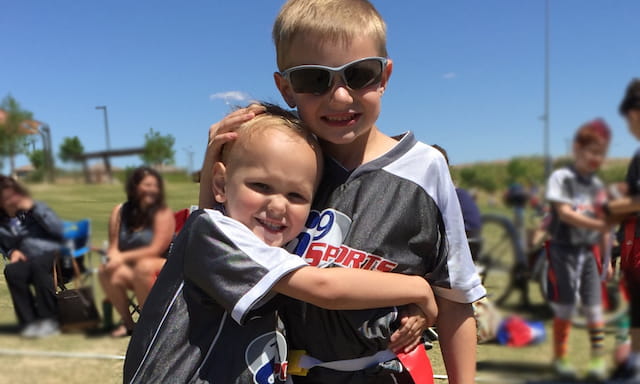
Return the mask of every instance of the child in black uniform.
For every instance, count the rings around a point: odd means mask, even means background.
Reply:
[[[630,227],[633,233],[628,237],[633,246],[625,252],[624,246],[621,260],[621,266],[630,296],[630,321],[631,351],[626,363],[616,373],[615,378],[624,379],[634,383],[640,382],[640,243],[638,239],[640,232],[637,222],[637,218],[640,211],[640,148],[634,155],[629,165],[626,179],[629,196],[610,202],[605,210],[610,214],[618,217],[618,222],[621,218],[628,217],[627,225],[635,225],[635,231]],[[619,108],[621,114],[627,122],[630,133],[638,140],[640,140],[640,79],[636,78],[631,81],[628,86]]]

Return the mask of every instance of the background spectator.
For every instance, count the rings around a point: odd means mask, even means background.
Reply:
[[[477,260],[481,245],[479,241],[481,234],[482,221],[481,218],[481,213],[474,197],[470,192],[465,189],[456,186],[456,192],[461,209],[465,228],[465,233],[469,242],[470,250],[474,261]],[[433,143],[433,147],[442,153],[448,165],[450,165],[448,155],[445,149],[439,145]]]
[[[22,329],[21,333],[23,337],[35,338],[44,337],[59,333],[59,325],[57,321],[57,309],[52,271],[56,253],[61,249],[63,233],[63,223],[52,210],[43,203],[32,199],[28,191],[11,177],[0,175],[0,252],[11,261],[5,268],[4,272],[17,317]]]
[[[105,294],[120,315],[123,323],[112,331],[112,336],[119,337],[130,335],[133,329],[134,323],[130,312],[127,291],[129,289],[134,291],[140,307],[142,307],[157,276],[165,261],[166,253],[174,234],[175,224],[173,213],[166,205],[163,181],[161,175],[156,171],[147,167],[141,167],[134,170],[126,184],[127,201],[116,206],[112,211],[109,222],[109,245],[107,251],[107,262],[99,269],[99,276]]]

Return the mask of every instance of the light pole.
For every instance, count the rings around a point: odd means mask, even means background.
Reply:
[[[191,146],[182,148],[186,153],[188,157],[188,164],[187,173],[190,175],[193,169],[193,161],[194,151],[193,151]]]
[[[51,139],[51,132],[50,128],[47,124],[43,124],[38,127],[38,132],[42,137],[43,142],[44,162],[44,166],[48,181],[50,182],[54,182],[54,167],[52,150]]]
[[[545,0],[545,40],[544,44],[545,48],[544,61],[544,116],[543,114],[544,124],[543,144],[544,150],[544,164],[545,180],[549,177],[551,172],[552,164],[549,146],[549,123],[550,119],[549,112],[549,90],[550,86],[549,69],[549,46],[550,42],[549,33],[549,0]]]
[[[96,106],[95,108],[98,110],[103,110],[104,116],[105,133],[106,137],[106,150],[110,152],[110,140],[108,124],[107,110],[107,106]]]
[[[104,120],[106,140],[106,153],[104,157],[105,170],[107,175],[108,182],[111,183],[113,182],[111,171],[111,166],[109,157],[109,153],[111,149],[110,144],[110,139],[108,125],[107,110],[107,106],[96,106],[95,109],[102,109],[104,113]]]

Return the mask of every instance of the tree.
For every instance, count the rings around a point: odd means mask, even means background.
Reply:
[[[34,150],[29,153],[28,156],[31,163],[36,170],[41,170],[44,168],[45,160],[45,154],[43,150]]]
[[[544,172],[544,163],[543,158],[536,156],[532,156],[528,157],[517,157],[512,159],[507,165],[507,183],[519,183],[524,185],[531,184],[542,184],[546,183]]]
[[[84,148],[78,137],[74,136],[75,137],[65,137],[62,143],[59,148],[58,156],[64,163],[70,162],[74,163],[79,161],[78,157],[84,153]]]
[[[145,136],[144,153],[140,156],[145,164],[150,165],[173,164],[174,162],[175,151],[172,149],[176,139],[170,134],[164,136],[150,128],[149,132]]]
[[[508,182],[511,184],[514,183],[523,183],[526,181],[528,174],[528,167],[525,159],[519,158],[512,158],[507,165]]]
[[[4,98],[0,104],[0,108],[4,110],[6,114],[5,120],[0,124],[0,156],[8,157],[10,161],[10,173],[15,176],[15,156],[22,153],[27,153],[29,141],[23,130],[21,130],[27,121],[32,120],[33,116],[32,112],[22,109],[17,101],[9,94]]]

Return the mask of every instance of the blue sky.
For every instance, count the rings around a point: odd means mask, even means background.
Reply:
[[[233,103],[245,104],[234,96],[283,103],[271,79],[276,66],[270,31],[282,1],[262,0],[230,1],[85,1],[3,0],[0,15],[0,34],[3,38],[0,63],[0,98],[10,93],[37,119],[50,124],[55,152],[65,137],[78,136],[88,152],[105,149],[103,113],[94,106],[107,105],[112,149],[141,146],[149,129],[175,136],[176,164],[185,167],[189,166],[189,152],[193,152],[193,166],[200,167],[209,125],[223,117]],[[394,61],[394,70],[377,125],[390,136],[412,129],[421,141],[440,144],[447,149],[453,164],[509,158],[513,156],[543,154],[544,75],[544,0],[418,0],[396,1],[373,0],[387,22],[389,55]],[[574,131],[580,124],[595,117],[603,117],[615,132],[609,156],[629,157],[637,146],[616,110],[627,82],[640,74],[640,36],[637,19],[640,14],[639,0],[550,0],[550,140],[552,156],[565,154]],[[139,165],[137,156],[113,161],[117,166]],[[28,160],[20,158],[17,165],[25,165]]]

